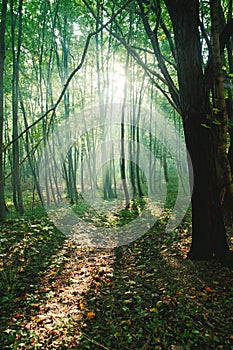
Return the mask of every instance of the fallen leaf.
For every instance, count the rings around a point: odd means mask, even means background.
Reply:
[[[21,300],[21,298],[20,297],[16,297],[14,300],[14,302],[17,302]]]
[[[92,312],[88,312],[87,317],[89,319],[93,318],[95,315],[95,313],[91,311]]]
[[[85,306],[85,304],[84,303],[80,303],[79,306],[81,310],[83,310]]]

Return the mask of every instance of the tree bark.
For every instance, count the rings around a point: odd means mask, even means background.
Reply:
[[[211,29],[212,44],[213,58],[214,84],[212,91],[213,91],[213,97],[214,117],[216,137],[218,144],[218,157],[221,170],[220,178],[221,190],[221,200],[224,216],[224,220],[226,224],[231,224],[232,220],[231,215],[232,215],[233,199],[233,186],[230,162],[227,153],[227,143],[228,121],[227,109],[226,107],[224,85],[224,78],[222,68],[224,63],[221,54],[219,28],[220,18],[219,0],[210,0]]]
[[[188,258],[193,259],[207,259],[215,256],[223,258],[229,251],[227,242],[220,200],[221,190],[219,185],[218,168],[217,143],[214,137],[212,128],[210,124],[212,111],[209,100],[209,91],[206,86],[206,82],[202,67],[202,61],[199,32],[199,5],[197,1],[189,0],[165,0],[172,22],[174,30],[174,35],[177,51],[177,70],[179,86],[181,110],[187,147],[190,154],[193,169],[194,179],[194,184],[192,196],[192,243]]]
[[[19,150],[18,129],[18,115],[19,93],[19,71],[20,55],[21,47],[22,25],[22,8],[23,0],[19,0],[18,11],[18,33],[17,46],[16,43],[16,30],[15,21],[16,21],[14,12],[13,1],[11,0],[11,21],[12,47],[13,65],[12,88],[12,108],[13,124],[13,128],[12,139],[16,141],[13,144],[13,170],[12,175],[13,195],[13,199],[14,205],[17,211],[22,215],[24,211],[22,195],[20,173],[20,154]]]
[[[2,8],[1,14],[0,33],[0,220],[3,220],[7,214],[7,212],[4,195],[4,175],[3,154],[3,146],[4,124],[4,72],[5,50],[5,36],[6,22],[7,4],[8,0],[2,0],[1,8]]]

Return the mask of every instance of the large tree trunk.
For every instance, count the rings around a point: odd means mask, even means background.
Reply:
[[[220,199],[220,186],[218,186],[218,176],[216,164],[217,159],[215,143],[213,139],[211,130],[201,125],[203,124],[202,115],[192,114],[184,123],[187,147],[190,154],[193,168],[194,180],[194,184],[192,196],[192,244],[188,257],[192,259],[207,259],[215,256],[222,257],[227,254],[228,249]]]
[[[212,128],[210,127],[211,111],[209,100],[209,92],[206,86],[205,78],[203,72],[201,52],[199,32],[199,14],[198,1],[188,0],[165,0],[166,5],[170,14],[174,30],[174,35],[177,51],[177,70],[180,94],[180,100],[187,148],[190,154],[193,169],[194,179],[194,186],[192,196],[192,244],[188,257],[192,259],[207,259],[215,256],[222,257],[227,254],[228,250],[226,235],[221,208],[218,169],[217,143],[214,137]]]

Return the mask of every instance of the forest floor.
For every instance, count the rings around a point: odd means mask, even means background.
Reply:
[[[34,217],[9,218],[0,228],[0,349],[60,349],[97,349],[125,350],[129,349],[148,350],[163,349],[168,350],[209,349],[233,350],[233,281],[232,266],[227,266],[217,261],[191,261],[185,259],[191,243],[190,213],[174,232],[165,233],[166,213],[144,236],[127,246],[115,249],[102,249],[84,248],[60,234],[45,215]],[[232,238],[228,239],[233,250]]]

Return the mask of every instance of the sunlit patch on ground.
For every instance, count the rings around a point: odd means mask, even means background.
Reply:
[[[82,247],[75,242],[61,235],[47,219],[32,221],[22,218],[6,222],[1,228],[1,239],[0,292],[1,296],[0,337],[1,348],[5,350],[16,349],[26,350],[39,349],[43,350],[52,349],[101,349],[128,350],[135,349],[159,350],[168,349],[191,350],[195,348],[206,349],[231,349],[232,337],[232,267],[223,265],[218,261],[203,262],[193,262],[185,259],[191,243],[191,228],[189,215],[174,231],[167,233],[165,229],[170,211],[164,213],[154,227],[142,237],[128,245],[111,250]]]

